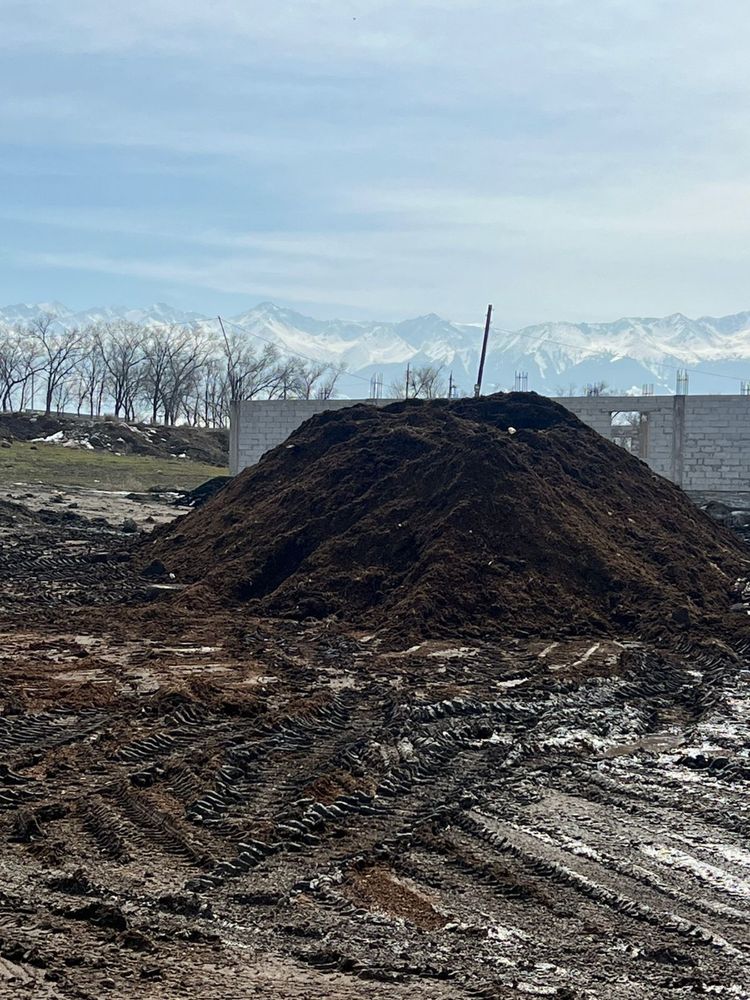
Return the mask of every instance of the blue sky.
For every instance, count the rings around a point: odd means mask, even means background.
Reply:
[[[741,0],[285,0],[263,3],[234,0],[75,0],[0,0],[0,302],[60,300],[78,309],[95,304],[144,305],[156,300],[205,312],[237,312],[266,298],[322,316],[399,318],[434,311],[461,321],[480,321],[490,299],[505,325],[552,319],[604,320],[627,314],[724,313],[750,308],[750,66],[747,56],[750,10]]]

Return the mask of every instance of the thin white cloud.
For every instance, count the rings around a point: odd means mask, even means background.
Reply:
[[[267,298],[289,299],[291,290],[293,300],[329,307],[332,303],[350,310],[377,310],[380,305],[381,313],[394,314],[394,307],[385,303],[392,300],[391,290],[373,283],[358,284],[354,281],[334,284],[330,280],[336,268],[324,269],[319,262],[309,262],[303,267],[292,268],[286,263],[277,262],[274,267],[267,261],[261,266],[255,258],[232,257],[212,258],[197,263],[161,258],[157,261],[124,256],[116,258],[82,253],[28,252],[13,255],[13,261],[35,267],[103,274],[120,277],[127,276],[171,285],[246,296],[250,299]],[[395,306],[396,315],[406,305],[399,301]]]
[[[1,166],[26,198],[0,194],[0,214],[14,228],[8,258],[20,266],[124,276],[150,282],[301,301],[352,304],[379,314],[435,309],[464,317],[495,288],[502,289],[508,311],[519,321],[558,316],[605,318],[620,311],[720,311],[742,305],[750,239],[750,134],[746,100],[750,82],[744,30],[750,15],[736,0],[603,0],[279,0],[275,3],[183,0],[77,0],[26,0],[6,5],[0,46],[10,67],[0,103],[0,125],[21,166]],[[148,181],[149,171],[168,171],[174,163],[174,191]],[[60,166],[60,176],[43,188],[41,163]],[[74,163],[89,164],[76,189]],[[180,187],[178,177],[198,179]]]
[[[170,217],[155,218],[153,214],[139,217],[130,211],[80,209],[73,216],[69,212],[0,210],[0,220],[37,227],[59,229],[70,233],[111,234],[122,237],[139,237],[212,249],[253,251],[266,257],[297,258],[340,261],[345,258],[350,262],[371,263],[388,249],[391,239],[389,235],[373,230],[346,231],[338,237],[330,232],[280,231],[231,232],[195,226],[188,220],[176,221]],[[396,254],[402,261],[405,256]]]
[[[497,236],[522,237],[530,244],[543,235],[558,234],[577,243],[598,234],[608,240],[624,237],[683,241],[687,236],[702,240],[736,238],[750,243],[750,182],[699,181],[693,184],[676,185],[665,177],[659,184],[633,189],[620,182],[585,190],[545,195],[508,196],[449,188],[441,189],[392,187],[378,190],[352,191],[346,197],[347,212],[375,218],[399,218],[402,223],[429,233],[434,240],[436,232],[465,233],[462,244],[471,242],[482,232]]]

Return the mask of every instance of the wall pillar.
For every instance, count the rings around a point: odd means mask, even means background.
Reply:
[[[684,476],[685,421],[685,403],[686,397],[682,395],[675,395],[673,402],[673,427],[671,480],[682,487]]]

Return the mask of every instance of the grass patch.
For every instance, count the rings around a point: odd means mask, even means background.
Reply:
[[[69,486],[88,487],[109,490],[141,491],[153,486],[181,489],[190,489],[215,476],[228,474],[228,469],[184,459],[162,459],[151,456],[129,455],[116,456],[107,452],[82,450],[47,444],[33,446],[26,442],[15,441],[10,448],[0,448],[0,484],[7,486],[16,482],[33,483],[64,487]]]

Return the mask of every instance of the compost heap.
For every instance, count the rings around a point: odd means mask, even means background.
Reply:
[[[746,549],[696,508],[682,492],[618,446],[604,439],[557,403],[532,393],[507,393],[475,399],[399,402],[383,408],[361,405],[314,416],[255,466],[246,470],[201,509],[156,532],[147,546],[146,559],[159,561],[181,581],[199,584],[198,593],[228,606],[242,604],[254,613],[302,618],[331,616],[360,627],[382,628],[404,637],[628,633],[651,627],[716,627],[729,608],[733,583],[747,570]]]

